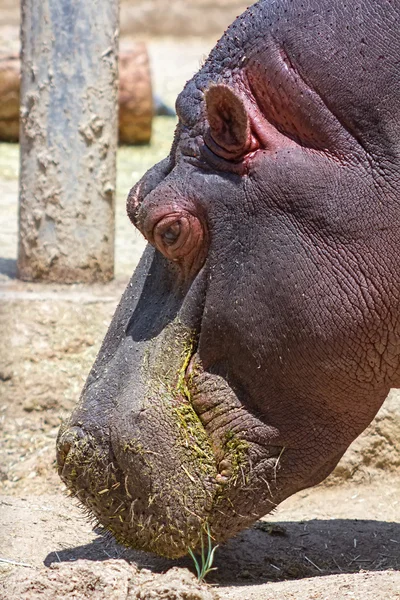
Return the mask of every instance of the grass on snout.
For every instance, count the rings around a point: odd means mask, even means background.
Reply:
[[[197,574],[198,580],[200,582],[204,581],[207,575],[212,571],[218,569],[212,566],[216,549],[218,548],[218,545],[212,547],[212,541],[209,524],[207,523],[205,527],[207,536],[207,551],[204,543],[203,530],[201,533],[201,553],[199,559],[197,559],[192,549],[189,548],[188,551],[194,563]]]

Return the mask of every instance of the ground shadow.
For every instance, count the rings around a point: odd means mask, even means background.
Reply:
[[[375,571],[390,570],[400,570],[400,524],[396,523],[368,520],[342,519],[321,520],[316,519],[307,521],[271,523],[260,521],[252,528],[245,531],[219,548],[216,554],[215,565],[217,569],[207,578],[211,583],[225,585],[246,585],[268,581],[284,580],[344,573],[354,573],[363,570]],[[178,561],[169,561],[144,553],[125,549],[102,534],[90,544],[51,553],[46,557],[45,564],[49,567],[52,563],[76,560],[80,558],[92,560],[106,560],[110,558],[122,558],[142,568],[148,568],[158,573],[173,566],[187,567],[193,570],[193,562],[187,557]]]
[[[17,262],[15,259],[3,258],[0,257],[0,275],[4,275],[8,277],[8,278],[15,279],[17,275]]]

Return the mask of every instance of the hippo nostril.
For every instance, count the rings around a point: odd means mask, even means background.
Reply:
[[[57,443],[57,462],[59,470],[62,469],[66,461],[68,455],[71,449],[77,442],[85,437],[83,430],[79,427],[75,426],[67,429],[63,432],[60,432],[59,437]]]

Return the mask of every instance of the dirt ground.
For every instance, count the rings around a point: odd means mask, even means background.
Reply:
[[[215,570],[208,578],[209,585],[197,585],[192,560],[169,561],[123,548],[91,526],[81,509],[68,496],[54,469],[55,440],[60,422],[73,408],[122,292],[144,246],[125,216],[124,203],[129,188],[149,166],[165,155],[174,129],[174,119],[156,118],[151,147],[119,149],[116,227],[116,280],[104,286],[66,286],[27,284],[16,281],[18,147],[0,144],[0,439],[0,600],[68,598],[121,599],[191,599],[324,600],[400,600],[400,525],[399,428],[389,409],[380,413],[366,452],[356,444],[328,484],[303,492],[283,503],[276,511],[216,551]],[[170,105],[183,83],[197,68],[211,44],[210,40],[175,41],[161,40],[149,42],[156,91]],[[387,406],[400,406],[399,394],[393,394]]]

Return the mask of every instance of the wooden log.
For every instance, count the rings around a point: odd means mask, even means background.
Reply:
[[[19,138],[19,115],[20,93],[20,62],[18,54],[0,56],[0,140],[4,141],[17,142]]]
[[[151,136],[151,132],[153,112],[153,102],[149,59],[145,43],[137,43],[130,48],[119,53],[119,144],[132,144],[149,143]]]
[[[151,137],[153,110],[152,90],[149,59],[145,43],[136,43],[121,51],[119,57],[119,143],[124,144],[138,144],[149,143]],[[20,60],[18,54],[0,54],[0,141],[18,142],[19,137],[20,70]]]

